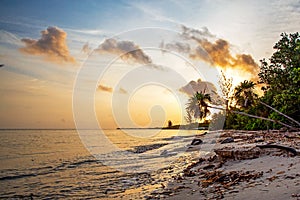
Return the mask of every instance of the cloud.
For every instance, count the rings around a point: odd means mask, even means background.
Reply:
[[[83,45],[81,52],[85,53],[86,54],[91,54],[89,53],[93,50],[89,47],[89,43],[87,43]]]
[[[220,104],[218,103],[222,102],[221,97],[217,94],[217,90],[214,84],[210,82],[204,81],[203,82],[200,78],[196,81],[192,80],[187,84],[179,89],[179,91],[189,96],[193,96],[196,92],[202,92],[210,95],[212,99],[212,101],[216,104]]]
[[[67,28],[64,30],[68,30],[68,32],[71,31],[69,32],[74,32],[82,34],[86,34],[99,36],[100,35],[104,33],[104,32],[103,30],[95,29],[73,29]]]
[[[141,64],[152,64],[152,62],[151,58],[142,51],[138,45],[131,41],[118,41],[114,39],[110,38],[112,39],[106,39],[95,51],[99,52],[100,53],[108,53],[118,55],[120,56],[122,60],[127,61],[132,61]]]
[[[179,53],[189,53],[191,50],[191,48],[189,44],[187,43],[180,42],[170,43],[166,43],[166,44],[162,41],[159,46],[160,48],[168,50],[175,51]]]
[[[112,88],[104,85],[99,85],[98,88],[99,91],[102,91],[111,93],[113,90]]]
[[[20,49],[21,52],[33,55],[44,55],[48,60],[61,63],[64,62],[69,62],[74,63],[76,62],[75,58],[70,55],[68,47],[66,41],[67,34],[63,30],[56,27],[49,27],[45,30],[41,31],[41,38],[37,40],[28,38],[24,38],[21,40],[25,45],[25,47],[21,48]]]
[[[186,39],[192,39],[198,41],[196,40],[201,39],[205,37],[213,38],[217,37],[211,33],[208,29],[207,27],[202,27],[202,29],[200,30],[187,27],[183,25],[181,25],[182,31],[181,36],[185,38]]]
[[[229,43],[225,40],[221,39],[216,40],[213,44],[206,39],[199,39],[196,41],[200,44],[190,56],[191,58],[196,59],[200,59],[209,62],[213,65],[224,66],[229,66],[233,60],[233,57],[231,56]]]
[[[216,92],[217,91],[215,86],[211,83],[209,82],[203,81],[200,79],[199,79],[196,81],[192,80],[186,85],[180,88],[179,91],[188,95],[189,96],[191,96],[198,91],[199,92],[203,92],[208,93],[212,91]]]
[[[180,53],[188,53],[191,59],[198,59],[206,62],[213,66],[218,66],[225,70],[228,68],[235,69],[246,72],[250,74],[253,81],[255,81],[258,79],[257,75],[259,71],[259,66],[254,60],[251,55],[245,54],[232,54],[230,49],[232,45],[228,41],[224,39],[217,39],[205,26],[200,30],[189,28],[182,25],[182,29],[181,36],[186,40],[195,41],[197,44],[197,46],[193,48],[187,43],[160,44],[162,45],[167,49],[171,49],[176,51]]]
[[[165,15],[158,9],[157,10],[157,5],[155,6],[151,6],[151,2],[149,5],[150,0],[146,5],[145,3],[141,3],[138,1],[132,1],[131,4],[129,0],[127,3],[128,4],[133,7],[134,11],[136,9],[142,12],[148,16],[146,17],[152,18],[150,19],[162,22],[166,22],[175,23],[176,25],[180,23],[179,22],[172,18]],[[162,1],[163,4],[161,5],[162,7],[164,3],[163,2],[165,1]],[[166,0],[165,3],[167,2],[168,5],[168,3]]]
[[[119,89],[119,93],[123,94],[127,94],[128,93],[124,88],[120,87]]]
[[[212,65],[216,65],[226,70],[228,68],[236,69],[244,71],[251,74],[252,80],[257,80],[257,75],[259,71],[259,67],[258,65],[254,60],[251,55],[243,54],[239,54],[233,55],[230,51],[230,46],[231,46],[229,42],[223,39],[219,39],[214,42],[211,42],[206,39],[201,39],[203,40],[198,40],[199,45],[195,50],[194,52],[190,54],[190,57],[194,59],[199,59],[208,62]]]
[[[15,35],[9,32],[2,30],[0,30],[0,43],[3,44],[8,44],[14,46],[18,48],[18,47],[22,46],[22,44],[19,38]]]

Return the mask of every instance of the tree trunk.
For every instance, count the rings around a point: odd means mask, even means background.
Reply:
[[[244,107],[247,107],[248,101],[248,96],[245,100],[244,105]]]
[[[250,117],[264,120],[269,121],[280,124],[291,129],[295,129],[296,128],[289,125],[279,121],[263,117],[252,115],[244,112],[236,111],[228,111],[231,112],[238,114],[243,115]],[[212,106],[208,106],[208,107],[220,110],[226,111],[226,109],[222,108],[220,108]]]
[[[258,102],[265,106],[271,109],[281,115],[285,117],[291,121],[295,123],[299,126],[300,126],[300,123],[292,118],[284,114],[276,109],[261,101]]]

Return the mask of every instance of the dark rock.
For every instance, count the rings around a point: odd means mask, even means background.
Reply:
[[[195,138],[195,139],[192,140],[191,145],[199,145],[203,143],[204,142],[200,139]]]
[[[221,141],[221,144],[230,143],[234,142],[234,139],[231,137],[229,137]]]
[[[288,175],[284,177],[286,178],[284,179],[295,179],[297,177]]]
[[[215,165],[211,164],[209,164],[205,166],[204,165],[203,170],[207,170],[215,167]]]
[[[283,127],[278,130],[281,132],[287,132],[288,131],[287,127]]]

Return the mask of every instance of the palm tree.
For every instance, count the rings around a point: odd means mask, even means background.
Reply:
[[[191,115],[196,119],[200,119],[201,120],[207,117],[210,113],[210,112],[208,108],[211,101],[211,98],[209,94],[205,94],[201,92],[196,92],[188,101],[186,109],[187,113]]]
[[[235,88],[234,97],[236,101],[236,104],[240,107],[247,108],[253,104],[255,99],[259,96],[253,92],[255,85],[256,84],[251,81],[248,81],[246,80],[242,82],[236,87]]]
[[[251,106],[254,102],[255,100],[258,100],[258,101],[257,102],[269,108],[293,122],[300,126],[300,123],[290,117],[286,115],[274,108],[261,101],[258,99],[258,95],[253,92],[254,88],[256,84],[251,81],[249,81],[245,80],[245,81],[240,83],[235,89],[234,97],[236,101],[238,106],[245,108],[247,108]],[[278,123],[281,123],[277,121],[275,121]],[[272,120],[267,120],[270,121]]]
[[[256,84],[251,81],[244,80],[246,81],[242,82],[235,88],[234,97],[238,106],[245,108],[247,108],[251,106],[254,102],[256,99],[257,101],[257,102],[271,109],[277,113],[285,117],[291,121],[295,123],[299,126],[300,126],[300,123],[290,117],[286,115],[274,108],[263,102],[258,99],[258,95],[253,92],[253,90]],[[277,121],[275,121],[278,123],[281,123]]]
[[[210,114],[210,112],[208,108],[219,109],[217,110],[227,111],[227,109],[222,108],[209,105],[210,102],[211,104],[211,98],[209,94],[205,94],[201,92],[196,92],[189,100],[187,104],[186,111],[190,114],[192,114],[195,119],[198,119],[202,120]],[[234,110],[230,110],[228,111],[237,114],[244,115],[250,117],[264,120],[269,121],[280,124],[291,129],[295,128],[293,127],[277,120],[272,119],[254,115]],[[248,92],[246,98],[253,98],[249,95],[252,93]],[[254,99],[255,98],[251,99],[254,100]],[[251,85],[253,84],[248,84]]]

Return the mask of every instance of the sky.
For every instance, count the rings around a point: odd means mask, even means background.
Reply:
[[[27,0],[0,0],[0,64],[5,64],[0,69],[0,128],[87,128],[148,127],[165,126],[170,119],[174,124],[184,124],[184,109],[189,95],[196,91],[204,91],[218,97],[218,78],[222,70],[236,84],[246,79],[258,81],[259,59],[270,58],[273,52],[273,46],[280,38],[281,32],[292,33],[300,31],[300,0],[265,0],[243,1],[208,0],[186,1],[173,0],[157,1],[147,1],[53,0],[49,1]]]

